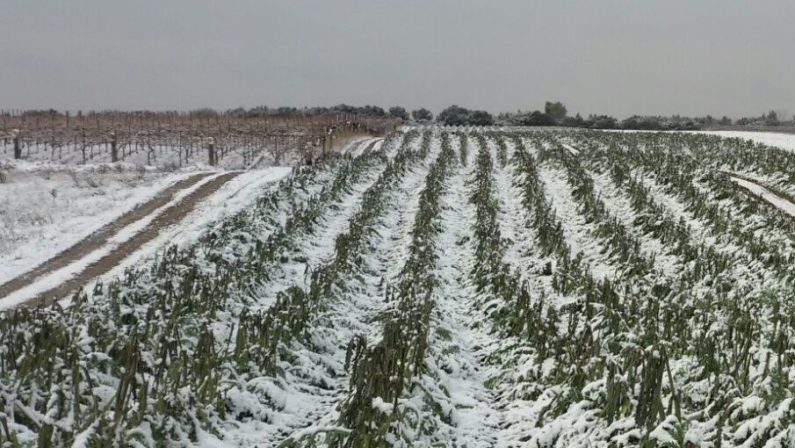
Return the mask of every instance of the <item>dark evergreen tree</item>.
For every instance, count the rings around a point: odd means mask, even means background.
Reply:
[[[547,101],[545,104],[545,108],[544,113],[551,119],[555,122],[558,123],[562,122],[567,116],[567,110],[565,106],[560,102],[551,102]]]
[[[395,106],[390,108],[388,112],[390,116],[396,118],[406,121],[409,119],[409,115],[406,109],[402,107],[398,106]]]
[[[428,122],[433,120],[433,114],[429,110],[424,108],[422,108],[412,111],[411,115],[414,120],[420,122]]]
[[[555,124],[555,121],[546,114],[537,110],[528,114],[524,119],[522,124],[529,126],[550,126]]]
[[[469,124],[470,112],[468,109],[455,105],[453,105],[443,110],[436,119],[443,124],[450,126],[461,126]]]

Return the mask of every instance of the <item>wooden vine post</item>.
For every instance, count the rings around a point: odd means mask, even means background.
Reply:
[[[119,161],[118,152],[117,136],[114,130],[112,133],[111,131],[111,161],[114,163]]]
[[[217,162],[217,160],[215,150],[215,142],[213,137],[209,137],[208,140],[208,149],[209,165],[211,166],[215,166]]]
[[[323,155],[325,157],[327,153],[331,151],[332,150],[333,140],[333,128],[329,127],[327,131],[326,136],[324,136]]]
[[[22,151],[20,139],[20,133],[18,129],[12,130],[12,134],[14,150],[14,159],[21,159],[22,155]]]

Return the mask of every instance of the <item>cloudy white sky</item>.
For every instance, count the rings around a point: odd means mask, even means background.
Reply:
[[[704,114],[741,116],[773,109],[795,111],[795,1],[650,1],[402,0],[271,1],[267,0],[68,0],[3,0],[0,4],[0,109],[17,108],[100,109],[186,109],[204,106],[223,108],[261,105],[331,105],[336,103],[423,106],[437,111],[451,103],[493,111],[540,108],[547,99],[564,101],[571,111],[626,116],[632,114]]]

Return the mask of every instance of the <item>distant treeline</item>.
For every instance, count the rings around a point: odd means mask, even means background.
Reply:
[[[569,116],[566,106],[560,102],[546,102],[543,111],[539,110],[524,112],[502,113],[493,118],[488,112],[471,110],[455,105],[447,108],[438,115],[437,121],[447,125],[463,125],[478,126],[495,124],[507,126],[556,126],[578,128],[644,130],[697,130],[706,128],[727,127],[733,126],[746,127],[793,126],[795,122],[779,119],[782,114],[772,111],[757,117],[745,117],[733,121],[727,116],[717,119],[708,115],[703,117],[665,116],[644,116],[636,115],[620,120],[608,115],[590,115],[584,118],[579,114]]]
[[[142,116],[177,115],[199,117],[216,117],[224,115],[238,117],[265,117],[269,116],[290,117],[323,116],[339,114],[357,115],[364,117],[390,117],[397,118],[407,121],[411,119],[418,121],[432,121],[434,115],[428,110],[423,108],[415,110],[410,113],[403,107],[392,107],[387,110],[381,107],[372,105],[356,106],[341,104],[335,106],[327,107],[323,106],[309,107],[277,107],[259,106],[247,109],[242,107],[225,110],[218,110],[210,108],[202,108],[185,111],[156,111],[140,110],[120,111],[116,110],[80,111],[73,115],[82,116],[116,114]],[[68,116],[70,112],[64,112],[53,109],[38,109],[36,110],[12,110],[0,111],[0,115],[8,115],[32,117]]]
[[[404,121],[429,122],[433,120],[433,113],[424,108],[417,109],[410,112],[405,108],[398,106],[391,107],[387,110],[381,107],[372,105],[358,106],[353,106],[345,104],[341,104],[330,107],[304,107],[300,108],[292,107],[286,107],[270,108],[266,106],[261,106],[249,109],[239,108],[227,111],[230,114],[240,116],[247,116],[251,117],[272,115],[287,116],[306,116],[323,115],[346,114],[357,115],[367,117],[387,117],[396,118]]]
[[[621,121],[607,115],[590,115],[584,119],[579,113],[574,116],[569,116],[566,106],[559,102],[546,102],[545,106],[543,111],[537,110],[526,112],[519,111],[515,113],[502,113],[494,117],[489,112],[478,110],[471,110],[455,105],[448,107],[438,115],[437,121],[446,125],[457,126],[480,126],[496,124],[506,126],[556,126],[580,128],[605,129],[671,130],[680,130],[701,129],[705,124],[705,119],[696,119],[676,116],[670,117],[650,117],[634,116]]]
[[[782,117],[783,113],[773,111],[754,117],[745,117],[733,120],[726,116],[718,119],[708,115],[703,117],[665,116],[643,116],[637,115],[621,120],[608,115],[590,115],[583,117],[578,113],[573,116],[569,115],[566,106],[560,102],[546,101],[543,110],[523,111],[500,113],[496,117],[487,111],[479,110],[472,110],[456,105],[444,109],[436,118],[436,122],[451,126],[485,126],[492,125],[515,126],[553,126],[598,129],[659,130],[695,130],[709,128],[732,127],[760,127],[783,126],[795,127],[795,118],[788,120]],[[428,123],[434,120],[434,114],[424,107],[410,112],[403,107],[395,106],[388,109],[373,105],[357,106],[340,104],[335,106],[297,107],[277,107],[259,106],[247,109],[242,107],[223,111],[205,108],[182,112],[171,112],[176,114],[200,117],[213,117],[227,115],[238,117],[266,117],[270,116],[291,117],[323,116],[339,114],[357,115],[363,117],[395,118],[405,122]],[[0,115],[9,114],[31,116],[50,116],[63,114],[52,109],[8,112],[0,111]],[[118,113],[140,115],[161,114],[164,112],[140,111],[119,111]],[[111,111],[92,112],[86,114],[115,112]]]

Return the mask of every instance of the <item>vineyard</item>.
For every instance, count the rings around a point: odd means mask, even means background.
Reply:
[[[795,197],[795,153],[742,140],[694,134],[439,127],[419,127],[391,132],[376,150],[325,157],[272,185],[255,202],[186,247],[175,247],[109,281],[88,285],[66,307],[18,308],[0,313],[0,440],[5,446],[444,447],[785,447],[795,442],[795,220],[782,205]]]
[[[173,170],[185,167],[217,166],[226,169],[245,169],[257,166],[286,166],[312,159],[339,148],[354,136],[380,134],[395,126],[395,119],[347,114],[331,114],[308,116],[264,116],[252,117],[205,111],[191,113],[165,112],[92,112],[75,116],[52,111],[15,113],[0,112],[0,157],[72,165],[119,163]]]

